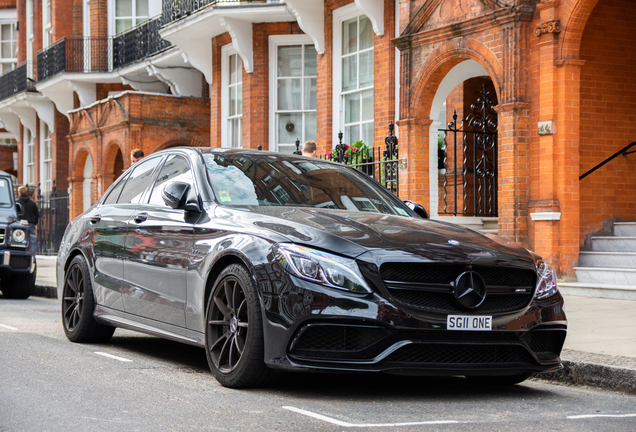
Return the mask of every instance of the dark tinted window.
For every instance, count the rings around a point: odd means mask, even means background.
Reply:
[[[128,175],[119,179],[117,183],[114,187],[109,193],[103,202],[104,205],[117,203],[117,199],[118,199],[121,192],[126,183]]]
[[[128,179],[121,193],[117,202],[120,203],[139,203],[144,193],[151,181],[154,170],[161,160],[161,157],[156,157],[152,158],[144,159],[142,161],[138,162]]]
[[[4,179],[0,179],[0,207],[12,207],[11,195],[12,191],[8,180],[3,178]]]
[[[210,181],[215,197],[221,204],[233,206],[293,206],[349,210],[407,216],[412,215],[399,200],[388,191],[354,169],[316,159],[274,156],[269,155],[257,156],[250,156],[230,154],[205,154],[204,158]]]
[[[184,156],[173,155],[168,157],[161,170],[157,178],[150,197],[150,204],[161,206],[166,206],[161,195],[162,192],[168,183],[174,181],[184,182],[193,185],[193,178],[191,169],[188,161]]]

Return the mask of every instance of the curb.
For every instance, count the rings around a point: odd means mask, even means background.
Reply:
[[[578,386],[587,386],[630,394],[636,394],[636,359],[617,356],[611,356],[573,351],[567,351],[568,360],[562,360],[564,368],[558,371],[536,375],[534,379],[550,382],[556,382],[567,385]]]
[[[38,285],[36,284],[33,292],[32,295],[40,297],[47,298],[57,299],[57,288],[48,286]]]

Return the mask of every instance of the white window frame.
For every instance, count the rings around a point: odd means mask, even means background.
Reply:
[[[26,50],[27,72],[27,78],[35,78],[33,72],[33,66],[32,68],[34,57],[33,58],[34,40],[34,0],[26,0],[26,31],[27,37]]]
[[[6,58],[0,58],[0,62],[2,65],[9,64],[12,66],[9,70],[13,70],[17,65],[17,34],[16,30],[17,22],[17,11],[14,9],[10,10],[0,11],[0,25],[7,25],[11,26],[12,31],[11,32],[12,37],[11,40],[7,41],[0,39],[0,41],[5,42],[10,42],[11,45],[16,44],[16,51],[15,53],[16,57]],[[0,76],[2,73],[0,70]],[[15,36],[15,39],[12,38]],[[1,38],[1,32],[0,35]]]
[[[276,120],[278,96],[277,79],[277,55],[279,46],[302,45],[314,45],[314,43],[309,35],[279,35],[275,36],[269,36],[269,61],[270,65],[269,76],[269,147],[270,151],[278,151],[278,138],[277,140],[278,130]],[[301,143],[300,149],[302,149],[303,142],[309,138],[304,137],[304,127],[299,138]],[[301,109],[303,113],[307,112],[312,110]],[[315,140],[317,137],[309,137]]]
[[[23,127],[23,164],[24,168],[23,183],[29,185],[35,186],[35,159],[34,157],[35,137],[27,127]],[[31,157],[31,161],[29,161],[29,154]],[[30,140],[26,139],[30,136]]]
[[[51,6],[52,0],[42,0],[42,19],[43,49],[45,49],[51,45],[52,41],[52,11]],[[45,22],[45,18],[47,15],[47,11],[49,22],[47,23]]]
[[[333,115],[332,146],[334,147],[339,142],[338,135],[339,131],[345,132],[344,124],[345,124],[342,90],[342,28],[343,22],[364,15],[360,10],[355,3],[348,5],[333,11],[333,81],[332,90],[333,98]],[[364,143],[370,147],[374,146],[374,142]],[[375,63],[375,41],[373,48],[374,52],[374,65]],[[375,76],[374,78],[374,101],[375,99]],[[375,112],[374,114],[374,125],[375,123]],[[346,137],[342,140],[346,142]],[[347,143],[350,145],[355,143]]]
[[[231,148],[228,141],[229,135],[228,127],[229,115],[229,97],[228,92],[230,76],[229,75],[229,59],[231,55],[239,55],[231,43],[222,47],[221,54],[221,147],[226,148]],[[242,108],[240,117],[241,121],[241,131],[240,148],[243,148],[243,123],[242,119],[243,115],[243,108]],[[241,84],[243,84],[243,77],[244,66],[242,62],[241,73]],[[242,98],[243,102],[244,104],[244,98]],[[235,118],[239,118],[237,115]]]
[[[108,35],[112,36],[116,35],[116,19],[115,15],[116,13],[115,0],[108,0],[107,6],[108,20]],[[151,20],[162,13],[162,0],[148,0],[148,16],[147,20]],[[133,20],[133,27],[143,23],[141,22],[137,22],[136,16]],[[135,4],[133,4],[133,13],[135,10]],[[87,0],[86,4],[90,1]]]
[[[40,179],[41,189],[44,194],[48,196],[52,190],[52,168],[53,170],[52,161],[52,149],[51,145],[52,139],[52,133],[44,121],[40,121]],[[48,157],[47,159],[46,151],[48,147]],[[48,130],[48,134],[44,133]]]

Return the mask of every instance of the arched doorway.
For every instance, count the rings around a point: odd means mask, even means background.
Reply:
[[[83,211],[86,211],[90,207],[92,203],[91,196],[92,183],[93,167],[92,159],[90,155],[88,155],[85,162],[84,166],[83,175],[84,178],[83,183]]]
[[[123,173],[124,169],[124,165],[123,156],[121,151],[118,147],[117,152],[115,158],[113,170],[114,175],[114,179],[116,179]]]
[[[496,135],[493,142],[486,145],[487,151],[483,149],[485,143],[480,144],[477,134],[467,137],[462,133],[456,136],[459,141],[456,148],[453,136],[453,148],[447,148],[445,172],[440,170],[439,155],[440,144],[448,145],[449,136],[448,127],[449,122],[455,122],[458,129],[464,119],[466,127],[473,119],[472,128],[480,126],[475,111],[485,109],[490,115],[489,120],[481,121],[487,131],[496,132],[496,115],[491,108],[497,104],[498,98],[493,84],[486,69],[475,60],[466,60],[454,66],[445,76],[438,87],[431,105],[429,117],[432,121],[429,132],[429,156],[430,216],[437,219],[451,218],[454,222],[480,229],[483,227],[481,216],[497,215],[496,186],[496,177],[492,179],[490,170],[496,174],[496,150],[491,144],[496,145]],[[485,107],[480,106],[481,94],[485,91],[489,100],[484,102]],[[492,188],[492,193],[484,195],[484,189]],[[453,166],[449,167],[449,158],[454,160]],[[481,175],[483,182],[476,181]],[[452,118],[457,110],[457,119]]]

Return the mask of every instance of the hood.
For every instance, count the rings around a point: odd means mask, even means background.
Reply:
[[[319,248],[351,257],[378,262],[393,261],[439,262],[490,265],[534,266],[534,260],[527,250],[516,244],[500,238],[491,238],[457,225],[432,220],[343,210],[269,206],[260,206],[247,209],[238,209],[226,207],[217,207],[217,217],[225,217],[282,235],[291,242]]]

